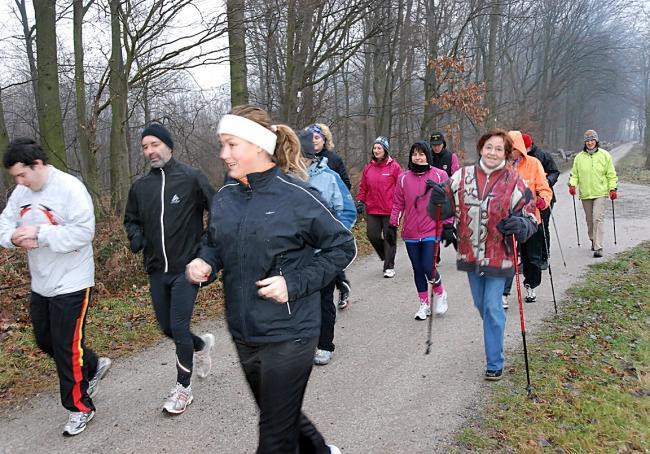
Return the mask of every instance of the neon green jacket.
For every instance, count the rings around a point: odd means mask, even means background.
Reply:
[[[603,149],[598,148],[592,155],[583,150],[575,157],[569,180],[569,186],[575,186],[579,188],[579,195],[580,199],[593,199],[608,196],[610,190],[616,189],[618,180],[610,152]]]

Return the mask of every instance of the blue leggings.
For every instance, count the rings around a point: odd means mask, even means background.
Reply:
[[[412,265],[415,284],[418,292],[426,292],[428,289],[428,282],[431,281],[431,276],[433,264],[435,243],[433,239],[427,239],[418,241],[414,240],[405,240],[406,249]],[[442,284],[439,272],[436,269],[434,287],[438,287]]]

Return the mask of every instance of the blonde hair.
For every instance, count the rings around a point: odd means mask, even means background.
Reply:
[[[307,169],[301,158],[302,157],[299,140],[293,129],[286,125],[282,124],[276,124],[274,133],[277,135],[277,141],[272,161],[278,165],[283,172],[293,175],[305,181],[309,180]],[[241,105],[233,107],[230,114],[240,116],[257,123],[273,132],[271,127],[273,124],[270,115],[264,109],[251,105]]]
[[[316,127],[317,125],[322,131],[325,137],[326,141],[325,147],[327,150],[334,151],[335,149],[335,145],[333,139],[333,137],[331,131],[327,125],[322,123],[316,123]]]

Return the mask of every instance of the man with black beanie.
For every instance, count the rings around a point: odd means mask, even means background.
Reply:
[[[455,171],[461,167],[457,155],[448,149],[445,138],[442,132],[434,132],[430,137],[429,141],[431,148],[433,161],[432,166],[445,171],[450,178]]]
[[[210,350],[214,344],[214,337],[210,332],[197,337],[190,330],[191,318],[199,286],[190,283],[185,277],[185,266],[194,258],[204,231],[203,217],[215,192],[202,172],[175,160],[172,155],[174,146],[171,134],[162,124],[153,123],[142,131],[142,146],[144,155],[151,165],[151,170],[132,184],[129,193],[124,220],[131,251],[136,253],[143,249],[144,268],[149,275],[150,291],[156,317],[164,334],[174,340],[176,351],[177,380],[163,406],[163,410],[171,414],[181,414],[192,401],[191,378],[194,369],[201,379],[209,373],[211,366]]]

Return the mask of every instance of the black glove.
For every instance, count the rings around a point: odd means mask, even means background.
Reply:
[[[447,193],[443,185],[435,182],[429,179],[426,183],[427,188],[430,188],[431,192],[429,208],[432,205],[440,205],[444,204],[447,200]]]
[[[134,236],[133,236],[130,241],[130,249],[133,253],[137,253],[144,248],[146,244],[146,240],[142,234],[138,234]]]
[[[518,238],[522,232],[523,233],[527,230],[526,221],[522,217],[516,216],[510,216],[502,220],[497,224],[497,228],[505,235],[514,235]]]
[[[397,226],[391,225],[389,225],[388,228],[385,233],[385,240],[392,246],[396,244],[397,234]]]
[[[361,215],[362,214],[365,212],[366,208],[365,203],[362,201],[357,201],[356,208],[357,214]]]
[[[442,232],[442,239],[444,242],[444,246],[447,247],[452,243],[455,249],[457,249],[457,237],[456,228],[451,224],[444,224]]]

